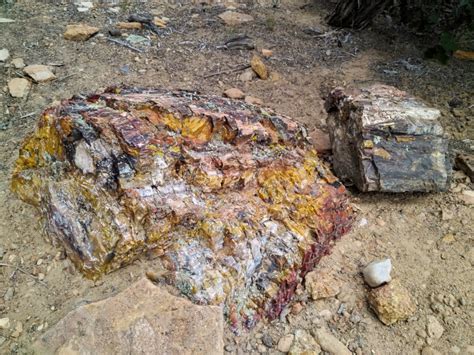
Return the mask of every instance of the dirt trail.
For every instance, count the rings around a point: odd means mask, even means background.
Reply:
[[[67,313],[79,305],[116,294],[153,267],[153,260],[142,259],[94,283],[84,279],[58,249],[46,239],[35,211],[12,195],[9,188],[11,171],[21,140],[33,130],[38,113],[54,101],[117,84],[193,89],[210,94],[221,94],[227,88],[238,87],[247,94],[262,99],[265,104],[306,124],[310,129],[326,127],[322,96],[331,87],[338,85],[362,85],[376,81],[395,85],[423,98],[443,112],[442,122],[451,137],[473,139],[474,63],[452,61],[446,66],[422,60],[422,40],[382,22],[364,32],[341,31],[326,37],[312,36],[304,33],[309,27],[325,33],[333,29],[325,27],[323,19],[327,9],[318,1],[301,9],[304,1],[283,2],[278,9],[268,6],[240,9],[255,16],[256,20],[237,29],[224,26],[217,17],[224,7],[200,6],[162,6],[153,0],[145,3],[126,1],[117,7],[117,13],[105,7],[79,14],[72,2],[20,0],[0,16],[16,19],[14,23],[0,25],[0,48],[7,48],[12,58],[22,57],[27,64],[62,63],[54,69],[59,80],[35,85],[26,99],[12,99],[5,88],[0,94],[0,262],[21,267],[42,280],[45,285],[9,267],[0,266],[0,318],[9,317],[13,327],[7,331],[0,330],[0,353],[28,353],[30,343]],[[334,272],[342,285],[338,297],[313,302],[303,288],[294,303],[301,302],[303,311],[269,324],[263,322],[247,334],[236,336],[228,332],[226,336],[226,350],[233,353],[277,353],[276,344],[281,337],[298,329],[310,329],[325,323],[355,354],[418,354],[427,344],[444,354],[473,352],[474,326],[474,215],[472,207],[460,202],[459,192],[474,185],[462,173],[456,173],[451,190],[447,193],[403,195],[366,194],[353,193],[353,200],[360,208],[360,218],[368,221],[343,238],[330,256],[324,258],[318,270]],[[416,300],[418,309],[414,318],[390,327],[384,326],[368,308],[366,301],[367,290],[359,273],[362,267],[374,258],[391,257],[395,276],[407,287]],[[151,36],[144,53],[137,53],[106,41],[107,29],[139,7],[142,12],[156,12],[168,17],[171,31],[161,37]],[[239,73],[202,78],[209,73],[249,62],[253,51],[221,50],[215,48],[237,33],[250,35],[258,48],[272,48],[275,54],[267,62],[270,71],[278,74],[279,79],[240,82]],[[62,38],[65,26],[75,22],[84,22],[101,28],[102,33],[86,42],[70,42]],[[445,329],[441,338],[434,340],[426,336],[428,315],[434,315]],[[0,70],[1,88],[22,71],[4,65]],[[455,96],[463,103],[454,112],[447,103]],[[11,336],[19,321],[23,331]],[[137,31],[138,35],[149,35],[143,31]]]

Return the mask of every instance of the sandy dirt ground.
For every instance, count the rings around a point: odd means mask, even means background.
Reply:
[[[115,294],[153,269],[154,261],[144,258],[95,282],[84,279],[75,269],[58,246],[53,246],[45,234],[36,211],[16,198],[9,189],[12,168],[21,142],[34,128],[39,113],[48,105],[75,94],[91,92],[116,84],[192,89],[208,94],[219,94],[231,87],[237,87],[249,95],[262,99],[264,104],[307,125],[310,131],[316,128],[326,129],[322,97],[335,85],[363,86],[375,82],[389,83],[417,95],[442,112],[442,123],[450,137],[458,139],[474,138],[474,62],[452,60],[446,65],[422,60],[423,49],[429,44],[425,37],[418,37],[382,18],[370,29],[360,32],[331,29],[323,22],[330,6],[325,2],[283,1],[277,9],[266,3],[239,5],[239,11],[253,15],[254,21],[235,28],[224,25],[216,16],[225,10],[224,5],[161,5],[157,2],[121,1],[115,8],[99,7],[84,13],[78,12],[72,1],[44,1],[20,0],[1,9],[0,16],[15,19],[14,23],[0,23],[0,47],[9,49],[11,58],[0,66],[0,264],[0,318],[9,317],[11,324],[10,330],[0,330],[0,354],[30,353],[30,343],[75,307]],[[474,352],[474,209],[459,198],[462,190],[474,188],[473,183],[462,172],[455,172],[450,191],[433,194],[363,194],[352,191],[352,201],[361,209],[354,230],[343,238],[316,269],[331,273],[342,289],[336,297],[313,301],[303,287],[282,318],[270,323],[262,322],[253,330],[236,335],[226,331],[226,351],[232,353],[278,353],[277,344],[280,338],[299,329],[309,330],[324,323],[354,354],[419,354],[427,346],[444,354],[466,354]],[[360,274],[361,268],[375,258],[390,257],[394,266],[393,276],[409,289],[417,305],[417,313],[407,321],[391,326],[384,326],[367,306],[367,289]],[[152,13],[170,18],[164,35],[156,36],[145,30],[125,31],[150,38],[148,45],[137,44],[144,52],[139,53],[107,41],[108,31],[118,21],[125,21],[128,15],[137,11]],[[55,64],[56,81],[34,85],[26,98],[11,98],[5,85],[12,78],[21,76],[21,71],[9,65],[10,59],[21,57],[28,64]],[[265,62],[273,74],[269,80],[240,81],[239,72],[205,77],[210,74],[248,63],[253,54],[262,48],[271,48],[275,54]],[[82,22],[102,28],[98,35],[85,42],[66,41],[63,36],[66,24]],[[224,50],[216,48],[230,38],[241,33],[251,36],[257,50]],[[437,318],[444,330],[439,340],[429,337],[425,331],[431,315]],[[455,97],[461,103],[454,109],[447,104]],[[325,35],[316,37],[308,28]]]

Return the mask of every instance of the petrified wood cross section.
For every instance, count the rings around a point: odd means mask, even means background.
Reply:
[[[167,270],[166,280],[196,303],[223,304],[232,326],[242,323],[251,327],[261,316],[276,317],[291,297],[302,278],[330,249],[334,241],[350,229],[353,213],[347,202],[344,188],[326,168],[306,141],[304,128],[289,118],[239,101],[182,91],[172,92],[154,89],[112,88],[100,94],[66,100],[44,112],[33,135],[23,143],[14,173],[12,188],[22,199],[38,207],[44,217],[50,234],[63,245],[76,266],[88,277],[94,278],[128,264],[147,251],[154,250]]]

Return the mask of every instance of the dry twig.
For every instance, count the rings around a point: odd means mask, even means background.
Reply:
[[[251,66],[247,64],[248,65],[243,65],[236,68],[215,72],[206,75],[202,78],[207,78],[224,74],[234,73],[235,72],[244,70],[250,68]]]
[[[17,266],[5,263],[0,263],[0,267],[8,267],[13,268],[28,276],[32,278],[44,286],[47,287],[47,284],[43,281],[39,280],[38,277],[37,277],[25,270]]]

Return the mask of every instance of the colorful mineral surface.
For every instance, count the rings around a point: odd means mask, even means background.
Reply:
[[[25,201],[38,207],[52,236],[64,246],[70,259],[88,278],[97,278],[132,262],[144,253],[151,251],[158,255],[167,272],[165,279],[196,303],[222,305],[232,327],[251,326],[262,317],[276,318],[289,301],[305,274],[314,268],[322,256],[329,253],[334,241],[349,230],[353,219],[353,212],[347,201],[344,188],[321,161],[306,140],[304,128],[291,119],[240,101],[182,91],[171,92],[157,89],[111,88],[103,93],[69,99],[43,113],[34,134],[23,143],[13,176],[12,189]]]
[[[447,190],[451,171],[451,166],[448,148],[448,141],[443,134],[443,129],[439,122],[440,110],[426,106],[422,101],[394,87],[379,84],[375,84],[367,88],[359,89],[346,89],[338,88],[332,91],[326,101],[325,106],[328,113],[328,123],[332,147],[334,170],[337,176],[344,182],[353,184],[362,191],[407,192],[419,191],[424,192]]]

